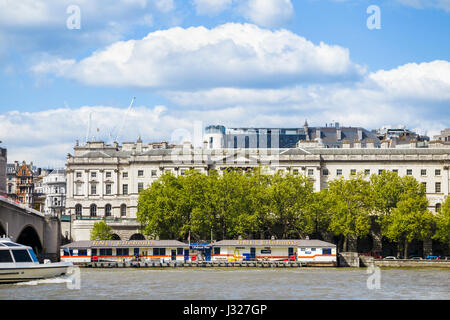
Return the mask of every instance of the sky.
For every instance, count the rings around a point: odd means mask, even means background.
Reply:
[[[8,162],[25,160],[41,167],[62,168],[77,139],[81,144],[87,140],[120,141],[136,141],[140,136],[145,143],[160,141],[178,142],[180,129],[193,132],[196,125],[222,124],[228,127],[301,127],[306,119],[310,126],[321,126],[337,121],[343,126],[355,126],[373,129],[386,125],[401,125],[431,137],[450,125],[450,0],[143,0],[0,0],[0,147],[8,148]],[[132,97],[137,97],[129,111]]]

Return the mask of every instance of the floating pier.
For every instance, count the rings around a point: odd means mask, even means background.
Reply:
[[[329,263],[300,262],[298,261],[239,261],[235,262],[225,261],[202,261],[182,262],[178,261],[168,262],[147,261],[117,262],[106,262],[102,261],[100,262],[91,262],[79,264],[77,265],[81,267],[92,268],[173,268],[182,267],[184,268],[188,267],[219,268],[217,267],[224,268],[228,267],[239,268],[287,268],[310,267],[322,267],[326,266],[331,267],[335,267],[336,265]]]

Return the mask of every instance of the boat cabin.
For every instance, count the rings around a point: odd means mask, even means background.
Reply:
[[[139,259],[143,261],[159,261],[163,262],[174,261],[184,261],[186,255],[189,256],[189,245],[175,240],[131,240],[127,241],[119,240],[99,240],[97,241],[78,241],[62,246],[60,256],[62,261],[70,261],[74,263],[84,263],[94,261],[107,261],[118,262],[129,261],[135,259]]]
[[[336,263],[336,245],[331,243],[319,240],[224,240],[215,242],[213,246],[212,261],[254,261],[258,260],[277,261],[287,261],[324,262]]]
[[[32,264],[40,264],[32,248],[24,245],[12,242],[9,238],[0,238],[0,267],[4,267],[13,265]]]

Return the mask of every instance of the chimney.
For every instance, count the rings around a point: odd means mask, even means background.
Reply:
[[[363,139],[363,132],[361,128],[358,128],[357,131],[358,136],[358,140],[362,141]]]
[[[137,141],[136,146],[136,152],[142,152],[142,141],[140,137],[139,138]]]
[[[342,148],[347,148],[345,149],[350,148],[351,148],[351,142],[348,140],[344,140],[342,143]]]
[[[375,148],[375,144],[373,139],[368,139],[366,142],[366,148]]]
[[[342,139],[342,132],[340,128],[337,128],[336,131],[336,137],[337,141],[343,140]]]

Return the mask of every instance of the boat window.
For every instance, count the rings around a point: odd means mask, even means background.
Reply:
[[[129,254],[129,248],[117,248],[116,251],[116,255],[121,256],[128,256]]]
[[[34,262],[38,262],[38,260],[32,249],[28,249],[28,251]]]
[[[9,263],[13,262],[11,255],[9,250],[0,250],[0,263]]]
[[[177,248],[177,255],[183,255],[183,248]]]
[[[28,250],[12,250],[13,255],[16,263],[23,262],[32,262],[32,260],[30,256],[27,251]]]
[[[79,249],[78,251],[78,255],[81,256],[87,256],[87,249]]]
[[[106,248],[104,249],[100,249],[100,256],[112,256],[112,248]]]
[[[331,248],[323,248],[322,250],[322,254],[327,255],[331,254]]]
[[[21,245],[10,242],[3,242],[4,245],[11,247],[20,247]]]

